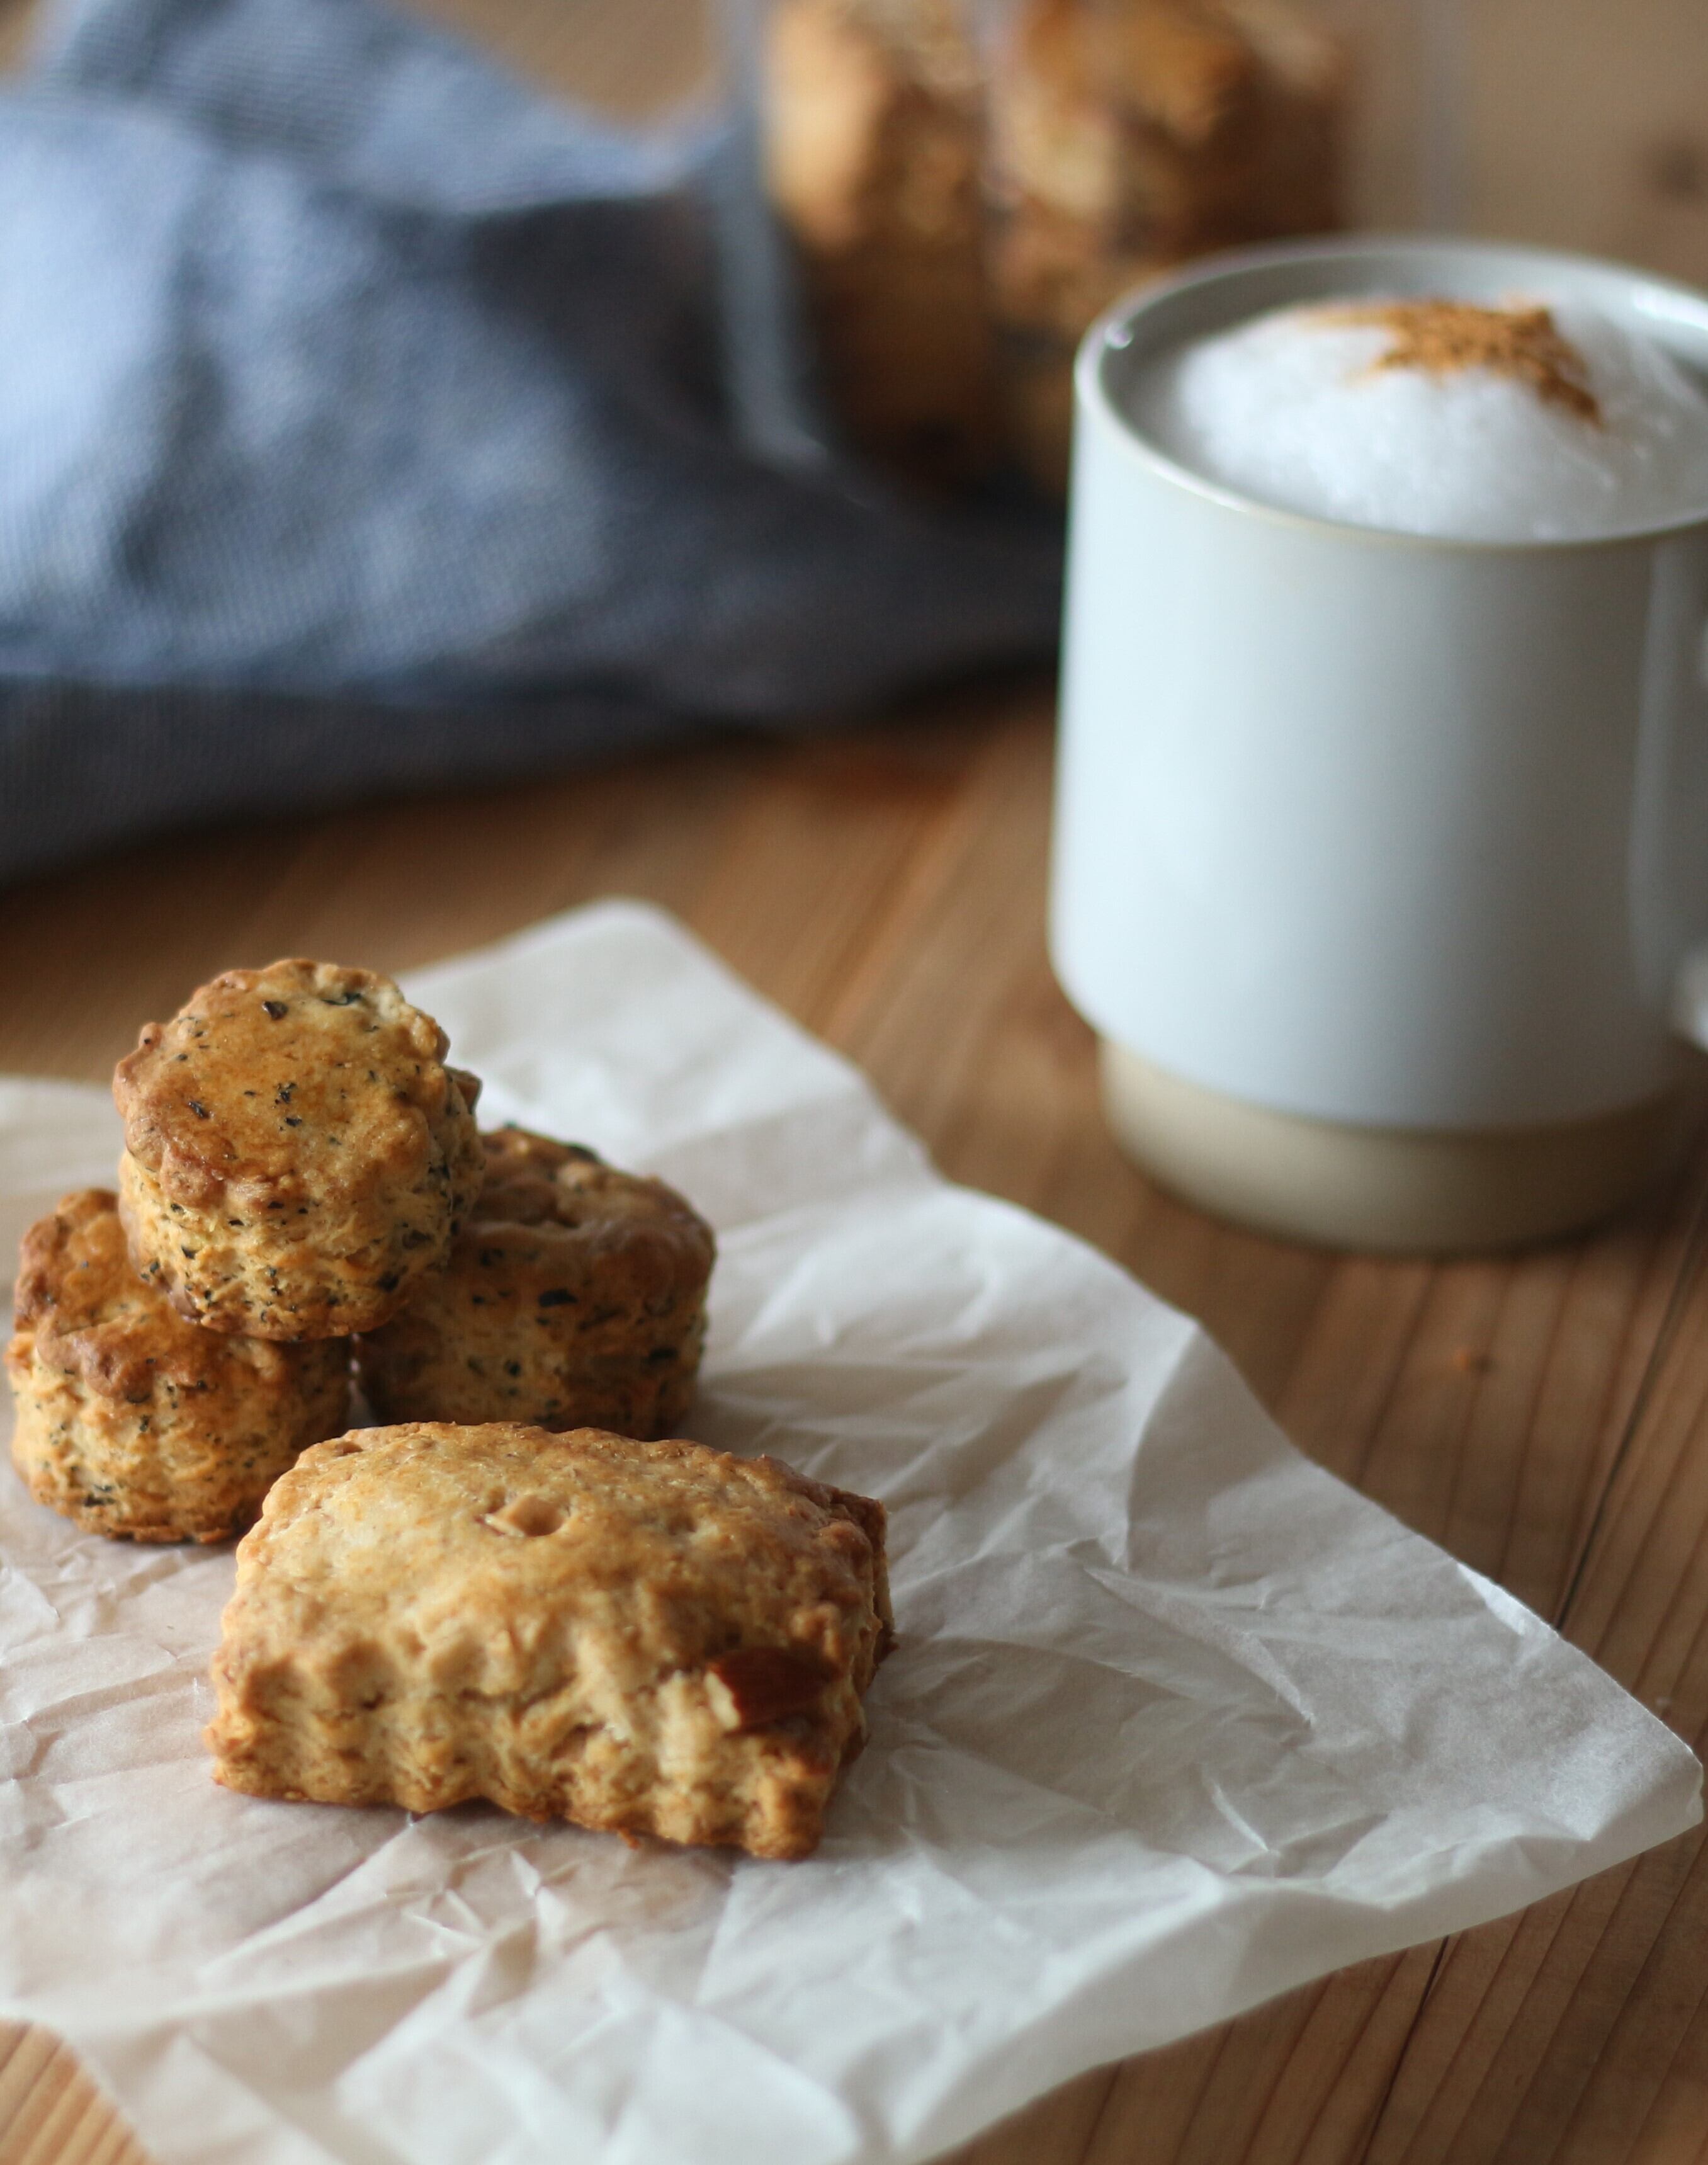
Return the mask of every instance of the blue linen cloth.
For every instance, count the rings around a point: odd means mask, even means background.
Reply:
[[[374,0],[78,0],[52,14],[31,76],[0,97],[0,878],[175,820],[301,807],[377,789],[511,774],[724,720],[797,727],[960,669],[1046,651],[1058,609],[1057,536],[1004,514],[930,515],[840,468],[764,461],[742,445],[721,389],[714,201],[722,139],[708,126],[630,134],[535,92],[454,38]]]

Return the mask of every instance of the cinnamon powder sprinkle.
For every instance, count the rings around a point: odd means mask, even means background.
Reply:
[[[1604,425],[1600,406],[1590,385],[1588,366],[1582,354],[1560,333],[1550,309],[1544,306],[1486,307],[1438,298],[1337,307],[1322,313],[1340,324],[1383,328],[1392,334],[1389,348],[1371,365],[1374,370],[1415,369],[1439,376],[1477,367],[1527,385],[1542,401],[1559,406],[1594,427]]]

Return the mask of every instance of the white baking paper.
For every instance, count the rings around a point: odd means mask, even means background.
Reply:
[[[0,2012],[55,2027],[106,2081],[162,2164],[815,2165],[926,2157],[1090,2064],[1176,2037],[1335,1967],[1505,1913],[1688,1828],[1699,1816],[1699,1766],[1664,1728],[1520,1605],[1293,1452],[1203,1334],[1095,1252],[1017,1209],[944,1184],[850,1068],[802,1036],[654,912],[616,904],[570,916],[410,982],[489,1085],[486,1106],[680,1183],[718,1226],[712,1347],[693,1434],[887,1500],[901,1643],[872,1691],[872,1743],[849,1775],[818,1856],[791,1866],[650,1847],[470,1807],[428,1819],[244,1799],[213,1786],[197,1739],[231,1554],[129,1547],[79,1535],[0,1480]],[[108,1176],[116,1133],[97,1093],[24,1082],[0,1096],[0,1200],[16,1215],[66,1184]]]

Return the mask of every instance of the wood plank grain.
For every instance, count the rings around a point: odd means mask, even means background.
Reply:
[[[1708,2128],[1708,1850],[1700,1834],[1675,1842],[1545,1906],[1453,1944],[1401,2068],[1372,2157],[1380,2161],[1594,2159],[1597,2165],[1695,2157]],[[1581,1572],[1564,1609],[1564,1630],[1698,1748],[1708,1744],[1708,1256],[1699,1236],[1647,1388],[1636,1409]]]
[[[97,2090],[64,2046],[39,2031],[0,2030],[0,2152],[8,2165],[152,2165],[150,2161],[106,2099]]]

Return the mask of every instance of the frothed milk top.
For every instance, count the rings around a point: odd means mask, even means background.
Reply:
[[[1142,377],[1132,401],[1133,419],[1175,461],[1237,492],[1283,509],[1381,529],[1448,539],[1511,541],[1562,540],[1615,533],[1708,509],[1708,398],[1666,351],[1587,309],[1520,300],[1495,307],[1446,299],[1360,299],[1283,308],[1182,347]]]

